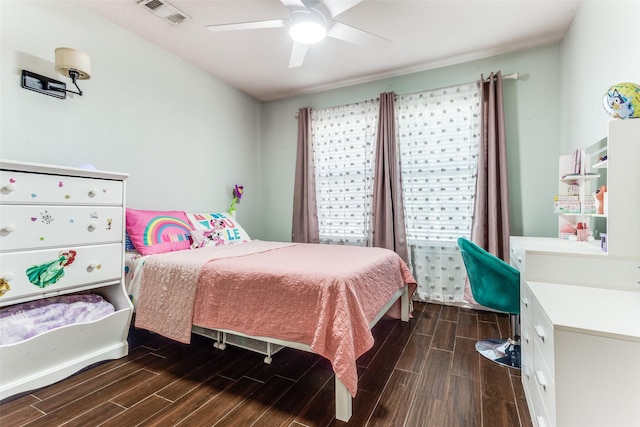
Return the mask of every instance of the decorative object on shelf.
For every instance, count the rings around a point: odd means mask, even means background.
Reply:
[[[240,186],[236,184],[233,190],[233,198],[232,202],[228,211],[231,215],[234,215],[236,210],[236,204],[240,203],[243,193],[243,186],[240,185]]]
[[[574,150],[573,155],[573,174],[581,174],[582,168],[582,154],[581,150]]]
[[[90,58],[87,54],[71,48],[57,48],[55,51],[55,69],[58,73],[71,78],[73,83],[77,89],[77,91],[66,90],[66,83],[22,69],[21,82],[21,86],[26,89],[34,91],[61,99],[65,99],[67,92],[76,94],[81,96],[84,94],[77,84],[77,80],[82,80],[90,78],[91,69]]]
[[[577,240],[580,241],[586,241],[588,236],[588,227],[587,223],[581,222],[579,222],[576,227],[577,235]]]
[[[560,237],[564,239],[567,239],[576,238],[576,230],[574,226],[572,224],[566,223],[567,224],[562,224],[560,228]]]
[[[596,213],[599,214],[604,214],[605,202],[604,204],[605,194],[607,192],[607,188],[605,185],[601,185],[593,194],[595,200],[596,208]]]
[[[606,112],[611,116],[615,118],[625,119],[630,118],[640,118],[640,85],[629,82],[614,84],[608,89],[603,98],[603,105]]]

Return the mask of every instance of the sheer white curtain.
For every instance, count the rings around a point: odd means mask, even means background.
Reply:
[[[479,117],[480,97],[478,81],[455,86],[400,96],[396,100],[404,204],[406,217],[407,235],[413,272],[418,284],[417,296],[422,300],[464,304],[465,268],[455,242],[459,236],[470,237],[473,213],[478,147],[481,130]]]
[[[358,103],[312,111],[312,135],[315,172],[317,209],[320,243],[369,246],[371,238],[371,227],[375,138],[378,116],[379,100],[372,100]]]

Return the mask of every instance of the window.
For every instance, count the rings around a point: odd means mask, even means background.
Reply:
[[[463,302],[465,269],[455,243],[458,237],[470,237],[474,200],[478,145],[480,134],[479,111],[479,88],[476,82],[457,86],[396,97],[398,139],[401,162],[401,170],[407,239],[410,246],[411,260],[414,276],[418,282],[418,295],[421,299],[451,302]]]
[[[372,211],[374,157],[375,137],[379,102],[374,100],[344,106],[312,111],[312,132],[319,230],[321,243],[367,246],[370,240],[370,223]]]
[[[455,242],[459,236],[470,237],[474,198],[477,154],[480,135],[479,108],[480,93],[478,83],[473,82],[455,86],[396,97],[396,115],[405,218],[413,272],[418,284],[418,295],[421,299],[451,302],[463,302],[465,269]],[[370,244],[372,211],[374,158],[379,102],[375,100],[332,108],[312,111],[312,133],[320,243],[357,245],[366,246]]]
[[[398,96],[396,101],[398,138],[401,161],[402,183],[409,241],[413,243],[423,241],[454,241],[462,235],[469,236],[472,216],[479,131],[479,95],[477,83],[464,85],[404,96]]]

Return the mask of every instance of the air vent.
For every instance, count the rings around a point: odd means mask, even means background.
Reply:
[[[140,0],[138,4],[158,16],[174,24],[179,24],[186,20],[188,16],[167,2],[160,0]]]

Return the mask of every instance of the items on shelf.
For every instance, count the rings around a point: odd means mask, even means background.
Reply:
[[[623,82],[611,86],[603,96],[603,106],[606,112],[611,116],[618,119],[640,118],[640,85],[630,82]]]
[[[601,185],[593,194],[595,202],[596,212],[598,214],[606,214],[605,204],[606,206],[605,200],[607,189],[606,185]]]

